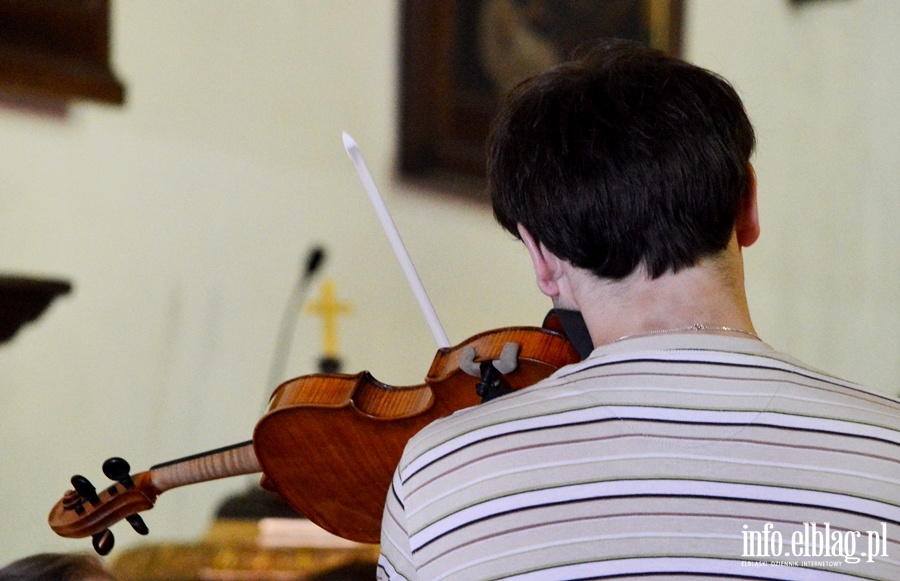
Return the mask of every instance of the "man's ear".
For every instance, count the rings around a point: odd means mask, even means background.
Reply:
[[[547,250],[542,243],[538,242],[523,225],[517,224],[518,232],[530,255],[536,276],[537,286],[547,297],[554,298],[559,295],[559,286],[557,281],[559,277],[559,258]]]
[[[748,163],[748,178],[747,191],[741,203],[741,207],[736,222],[736,229],[737,241],[741,247],[748,247],[755,243],[760,234],[760,227],[757,196],[757,183],[755,171],[752,165]]]

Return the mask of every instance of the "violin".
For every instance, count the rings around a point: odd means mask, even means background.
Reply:
[[[139,513],[152,508],[158,496],[171,488],[232,476],[262,472],[261,486],[277,493],[300,514],[335,535],[358,542],[375,543],[379,541],[382,513],[393,474],[407,441],[424,426],[454,412],[540,381],[561,367],[581,360],[593,347],[579,312],[552,310],[541,327],[512,327],[483,332],[451,348],[355,141],[344,132],[344,144],[439,346],[423,384],[401,387],[386,385],[368,373],[308,375],[284,382],[273,392],[267,411],[257,423],[251,441],[160,464],[132,477],[129,464],[120,458],[106,460],[102,471],[115,483],[100,492],[82,475],[71,478],[72,488],[55,505],[47,518],[52,529],[62,537],[92,537],[94,549],[107,555],[115,541],[108,527],[125,518],[140,535],[149,532]],[[472,390],[472,377],[479,378]]]
[[[107,555],[115,542],[108,527],[125,518],[140,535],[149,531],[138,513],[152,508],[160,494],[173,488],[231,476],[262,472],[261,486],[279,494],[296,511],[333,534],[357,542],[378,543],[382,514],[393,473],[408,440],[424,426],[463,408],[479,404],[486,395],[473,388],[473,383],[485,388],[486,381],[506,392],[533,385],[562,366],[582,360],[579,352],[563,332],[561,321],[551,313],[543,327],[510,327],[479,333],[455,347],[439,349],[422,384],[396,387],[380,382],[366,371],[355,374],[318,374],[299,377],[281,384],[272,394],[268,409],[256,425],[251,441],[160,464],[132,476],[127,462],[118,457],[105,461],[102,471],[115,482],[99,493],[83,475],[72,477],[72,487],[52,508],[47,521],[59,536],[74,538],[92,537],[96,552]],[[476,369],[480,376],[477,383],[472,376]]]

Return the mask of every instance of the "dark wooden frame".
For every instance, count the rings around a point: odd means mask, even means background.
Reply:
[[[124,103],[125,88],[109,67],[109,0],[0,0],[0,91],[18,98],[58,101],[84,99],[116,104]]]
[[[403,179],[421,182],[433,189],[454,191],[483,200],[484,162],[484,145],[490,123],[500,101],[500,96],[478,88],[467,86],[458,79],[458,58],[465,45],[460,39],[461,21],[485,0],[403,0],[401,14],[401,101],[399,115],[399,171]],[[680,54],[681,29],[683,8],[681,0],[623,0],[635,4],[629,10],[639,10],[650,39],[637,39],[673,54]],[[589,42],[592,38],[582,38],[580,42]]]

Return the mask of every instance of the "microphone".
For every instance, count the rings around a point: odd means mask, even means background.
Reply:
[[[304,280],[310,279],[320,267],[324,261],[326,256],[324,248],[322,246],[316,245],[310,251],[307,258],[306,267],[301,279],[301,285]]]
[[[309,286],[324,263],[326,258],[325,249],[320,245],[314,245],[307,254],[305,264],[289,297],[282,315],[279,334],[275,346],[266,384],[267,394],[274,390],[283,375],[295,330],[298,312],[305,299]],[[264,406],[269,402],[267,396]]]

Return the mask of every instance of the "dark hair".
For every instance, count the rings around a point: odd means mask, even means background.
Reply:
[[[91,555],[83,554],[53,553],[39,553],[15,561],[0,569],[0,581],[85,581],[114,580],[113,575],[106,571],[99,559]]]
[[[489,143],[488,167],[489,187],[496,219],[515,236],[520,223],[554,254],[605,279],[622,279],[643,264],[651,278],[692,265],[700,258],[717,253],[727,246],[750,179],[749,159],[754,147],[754,132],[738,95],[729,83],[716,74],[641,45],[623,41],[609,41],[596,46],[581,59],[557,67],[519,85],[509,96],[493,127]]]

